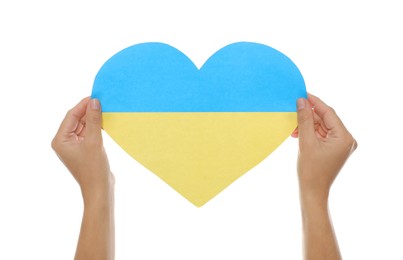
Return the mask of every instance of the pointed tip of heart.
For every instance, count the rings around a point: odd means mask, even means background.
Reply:
[[[214,198],[215,196],[206,200],[202,200],[194,201],[188,199],[192,204],[198,208],[200,208],[205,205],[208,203],[206,202],[208,202]]]
[[[206,204],[208,202],[200,203],[193,203],[191,200],[190,202],[198,208],[200,208]]]

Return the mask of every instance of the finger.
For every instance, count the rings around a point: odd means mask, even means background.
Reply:
[[[78,124],[78,125],[75,131],[76,135],[80,136],[84,136],[85,132],[85,126],[86,122],[85,115],[80,121]]]
[[[298,127],[291,133],[291,137],[296,138],[298,138]]]
[[[308,94],[308,98],[309,102],[313,105],[314,111],[322,120],[326,128],[330,130],[341,127],[344,127],[342,122],[340,118],[339,118],[334,110],[317,97],[311,94]]]
[[[313,140],[315,137],[314,119],[311,105],[308,100],[303,98],[299,98],[297,101],[298,115],[297,114],[298,122],[298,131],[300,143],[302,141],[306,141]]]
[[[70,133],[75,131],[81,119],[85,114],[86,113],[86,109],[89,99],[89,97],[85,97],[87,98],[82,99],[77,105],[68,111],[66,115],[59,128],[58,133]]]
[[[86,121],[85,138],[88,142],[93,143],[98,143],[96,144],[102,143],[102,136],[101,132],[102,122],[102,115],[100,103],[98,99],[92,99],[88,102],[86,110]]]
[[[318,134],[318,137],[322,138],[326,138],[327,136],[327,129],[326,131],[322,125],[315,125],[315,129],[317,134]]]

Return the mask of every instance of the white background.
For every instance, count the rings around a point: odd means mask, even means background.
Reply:
[[[199,66],[219,48],[236,41],[255,41],[274,47],[289,56],[300,69],[305,79],[308,91],[320,97],[335,109],[359,143],[358,149],[345,166],[332,188],[330,207],[341,250],[345,259],[403,259],[403,217],[402,114],[403,60],[402,9],[397,1],[282,1],[126,1],[1,1],[0,6],[0,137],[0,259],[73,259],[81,221],[82,203],[79,187],[51,149],[50,143],[66,111],[91,92],[93,80],[98,70],[109,57],[124,48],[137,43],[153,41],[165,42],[181,50]],[[297,140],[290,138],[269,157],[201,208],[196,208],[159,179],[122,151],[108,136],[104,135],[105,145],[116,180],[116,259],[194,259],[254,259],[302,259],[301,227],[295,165],[298,147]]]

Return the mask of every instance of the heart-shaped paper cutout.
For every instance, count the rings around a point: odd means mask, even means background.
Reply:
[[[232,43],[223,48],[210,57],[200,70],[194,64],[186,55],[171,46],[161,43],[146,43],[134,45],[119,52],[112,57],[102,66],[95,79],[92,97],[100,99],[103,111],[103,128],[123,149],[139,162],[162,179],[196,206],[202,206],[234,181],[263,160],[283,142],[297,126],[295,101],[300,97],[307,97],[303,77],[293,62],[283,54],[272,48],[262,44],[247,42]]]

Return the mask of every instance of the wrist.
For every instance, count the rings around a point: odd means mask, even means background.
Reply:
[[[301,207],[306,209],[310,209],[312,208],[317,209],[322,208],[327,209],[328,205],[328,199],[329,193],[324,191],[318,192],[320,191],[306,190],[302,189],[304,188],[300,188],[300,199]]]
[[[99,205],[103,204],[112,203],[114,202],[114,183],[108,183],[104,185],[98,185],[85,190],[82,189],[82,193],[84,204],[85,207],[95,205]]]
[[[114,204],[114,191],[115,190],[112,189],[108,190],[104,190],[84,195],[83,196],[84,207],[85,209],[96,208],[100,208],[109,207]]]

